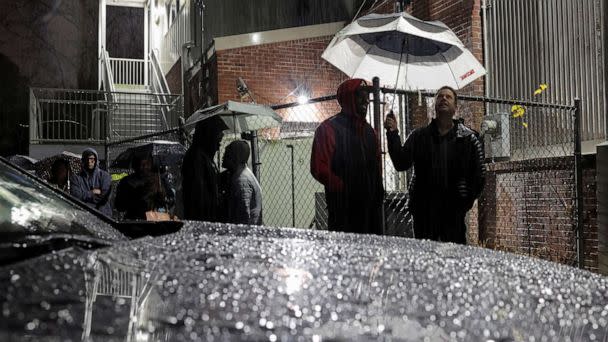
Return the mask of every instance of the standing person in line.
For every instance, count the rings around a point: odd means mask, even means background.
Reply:
[[[247,165],[250,154],[250,148],[247,142],[242,140],[238,140],[230,143],[226,148],[222,160],[222,166],[227,169],[228,175],[228,187],[226,190],[227,197],[226,202],[228,210],[227,213],[227,223],[262,225],[262,192],[258,181]]]
[[[475,132],[464,125],[462,121],[453,119],[457,106],[457,93],[451,87],[443,86],[435,95],[435,118],[425,127],[414,130],[407,138],[402,147],[395,116],[389,112],[385,121],[388,150],[394,165],[398,171],[408,170],[413,164],[414,174],[409,187],[409,201],[408,206],[414,220],[414,233],[416,238],[466,244],[466,234],[465,215],[482,192],[484,183],[483,148]]]
[[[219,170],[213,159],[219,149],[223,135],[223,131],[228,128],[221,118],[215,116],[196,123],[196,126],[192,144],[185,154],[182,166],[182,180],[184,215],[184,219],[217,222],[221,222],[220,211],[219,182]]]
[[[61,158],[57,158],[53,163],[51,167],[51,174],[48,183],[60,190],[66,193],[70,194],[70,166],[68,160]]]
[[[71,177],[70,194],[109,217],[112,217],[112,208],[109,200],[111,191],[111,177],[109,173],[99,168],[98,161],[98,154],[93,148],[87,148],[82,154],[82,169],[80,173]]]
[[[328,212],[328,226],[330,230],[368,234],[383,234],[381,210],[384,193],[381,176],[380,152],[376,132],[365,119],[369,103],[369,92],[365,89],[366,83],[363,79],[351,79],[342,83],[337,90],[337,98],[342,110],[336,115],[322,122],[315,132],[311,157],[311,173],[315,179],[324,185]]]
[[[147,212],[153,211],[158,212],[172,213],[171,209],[175,202],[175,198],[174,191],[171,187],[167,179],[154,164],[152,156],[148,153],[139,153],[134,155],[131,162],[134,173],[120,180],[117,189],[115,201],[115,209],[120,212],[125,212],[124,219],[129,220],[147,220]]]

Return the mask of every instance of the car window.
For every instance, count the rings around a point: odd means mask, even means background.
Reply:
[[[56,233],[85,235],[103,239],[118,240],[126,239],[123,235],[108,224],[86,210],[71,202],[59,193],[42,184],[32,176],[19,171],[3,161],[0,165],[0,233],[4,235],[43,235]]]

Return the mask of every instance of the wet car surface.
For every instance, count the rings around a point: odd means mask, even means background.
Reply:
[[[254,227],[188,222],[180,232],[164,236],[119,242],[111,247],[92,250],[72,248],[3,267],[0,271],[0,301],[2,305],[0,340],[82,340],[179,341],[289,340],[338,341],[364,340],[431,341],[461,340],[466,341],[605,341],[608,337],[608,278],[573,268],[530,258],[478,248],[392,237],[367,236],[306,230]]]
[[[190,221],[165,223],[117,222],[104,217],[0,159],[0,302],[3,308],[0,323],[0,341],[44,340],[49,341],[159,341],[309,340],[482,341],[604,341],[608,339],[608,278],[554,263],[479,248],[393,237],[367,236],[322,231],[229,225]],[[154,235],[131,240],[127,238]]]

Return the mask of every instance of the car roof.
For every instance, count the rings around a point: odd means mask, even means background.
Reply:
[[[67,250],[0,269],[0,297],[3,304],[4,324],[0,326],[0,337],[54,336],[60,339],[92,339],[205,340],[294,340],[301,337],[307,340],[364,340],[393,339],[406,341],[429,340],[558,340],[586,340],[606,338],[608,333],[608,278],[582,270],[537,259],[475,247],[403,238],[296,229],[243,226],[189,221],[178,233],[123,242],[95,251]]]

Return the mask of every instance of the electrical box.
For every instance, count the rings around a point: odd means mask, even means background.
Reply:
[[[487,115],[486,115],[481,125],[481,133],[484,139],[485,153],[486,158],[508,159],[511,155],[510,134],[510,113],[503,112]]]

